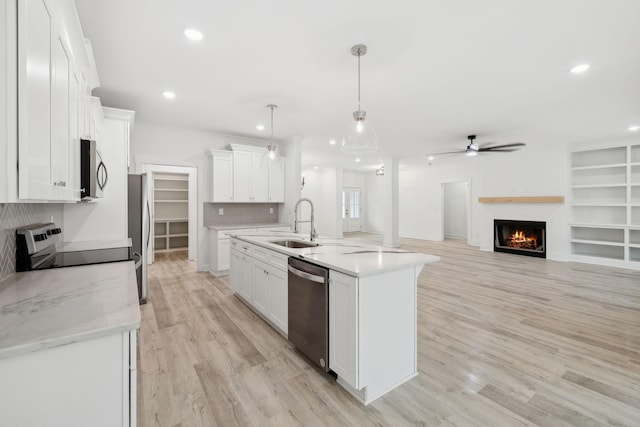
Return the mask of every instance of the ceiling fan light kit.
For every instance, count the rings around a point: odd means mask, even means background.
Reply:
[[[360,97],[360,57],[367,53],[367,46],[360,44],[352,46],[351,51],[352,55],[357,56],[358,60],[358,110],[353,113],[353,120],[348,126],[342,141],[342,148],[343,152],[352,153],[358,153],[377,152],[378,148],[377,135],[374,129],[366,119],[366,111],[361,110]]]

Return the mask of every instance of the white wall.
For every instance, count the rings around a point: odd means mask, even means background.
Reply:
[[[342,222],[340,213],[341,209],[342,170],[333,168],[324,168],[319,170],[312,169],[304,170],[303,173],[305,177],[305,186],[301,193],[301,197],[309,198],[314,203],[315,228],[317,233],[324,237],[342,237]],[[299,213],[299,219],[304,220],[309,219],[310,213],[308,208],[308,204],[305,203]],[[301,231],[305,233],[309,232],[308,224],[301,225]]]
[[[565,195],[568,164],[566,146],[536,148],[531,147],[512,153],[498,153],[474,157],[454,156],[434,162],[429,166],[400,171],[400,236],[439,241],[443,236],[441,187],[444,182],[471,181],[471,210],[470,244],[479,246],[484,250],[493,250],[493,219],[521,219],[547,222],[547,258],[566,261],[568,252],[567,211],[565,204],[478,204],[478,197],[501,196],[520,196]],[[367,178],[367,229],[373,229],[383,223],[382,210],[375,207],[371,201],[383,199],[374,195],[381,191],[382,181]]]
[[[141,170],[141,165],[145,163],[152,164],[196,167],[198,171],[198,198],[197,202],[198,210],[198,222],[197,233],[198,249],[197,270],[202,271],[208,270],[209,252],[207,234],[207,228],[203,226],[203,203],[208,202],[211,194],[209,159],[206,153],[207,149],[223,149],[230,143],[261,146],[266,147],[266,141],[216,134],[208,132],[137,122],[131,136],[131,158],[137,172]],[[281,219],[288,220],[291,202],[299,193],[299,185],[300,175],[294,171],[300,171],[300,144],[297,140],[278,143],[282,156],[287,156],[291,152],[291,159],[287,158],[286,169],[285,198],[286,202],[281,211]]]
[[[443,184],[443,202],[444,238],[461,239],[466,239],[467,235],[467,182],[455,182]]]

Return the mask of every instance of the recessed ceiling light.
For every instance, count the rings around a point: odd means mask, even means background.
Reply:
[[[314,166],[314,169],[317,170],[320,168],[318,166]]]
[[[357,162],[357,163],[361,161],[361,159],[359,158],[355,158],[355,162]]]
[[[330,141],[329,139],[329,143],[330,145],[334,145],[336,144],[336,140],[335,139],[331,139]]]
[[[170,91],[165,91],[161,94],[166,98],[169,99],[173,99],[177,96],[176,95],[174,92]]]
[[[570,72],[574,74],[580,74],[586,72],[590,67],[590,65],[588,64],[580,64],[571,68]]]
[[[634,132],[640,130],[640,125],[633,125],[628,127],[628,130]]]
[[[429,162],[430,161],[434,160],[434,156],[433,155],[429,155],[428,158]]]
[[[256,129],[259,131],[264,131],[265,127],[264,125],[260,124],[256,126]]]
[[[203,34],[199,30],[192,28],[188,28],[184,30],[184,35],[189,39],[192,41],[199,41],[203,39]]]

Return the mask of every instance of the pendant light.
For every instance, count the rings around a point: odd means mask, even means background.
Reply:
[[[374,152],[378,151],[377,133],[366,119],[366,111],[361,110],[360,99],[360,57],[367,53],[367,46],[360,44],[352,46],[351,51],[352,55],[357,56],[358,60],[358,110],[353,113],[353,120],[348,126],[342,141],[342,151],[350,153],[361,153]]]
[[[267,149],[261,160],[261,164],[266,162],[270,163],[275,162],[280,162],[281,160],[276,143],[273,140],[274,127],[273,123],[274,109],[279,108],[274,104],[270,104],[266,106],[270,111],[270,119],[271,129],[270,140]]]

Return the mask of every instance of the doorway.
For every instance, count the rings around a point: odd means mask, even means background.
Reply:
[[[152,227],[148,252],[148,262],[152,263],[155,259],[154,254],[159,251],[182,250],[187,249],[189,260],[195,260],[197,256],[197,169],[193,167],[171,166],[152,164],[142,164],[142,173],[147,173],[149,177],[148,194],[151,210]]]
[[[342,214],[343,232],[348,232],[361,231],[361,226],[362,222],[361,218],[362,214],[361,197],[361,188],[352,188],[344,187],[342,193]]]
[[[442,235],[443,239],[456,239],[469,241],[470,221],[470,217],[469,212],[470,208],[469,189],[470,184],[469,181],[459,181],[455,182],[450,182],[442,183]]]

